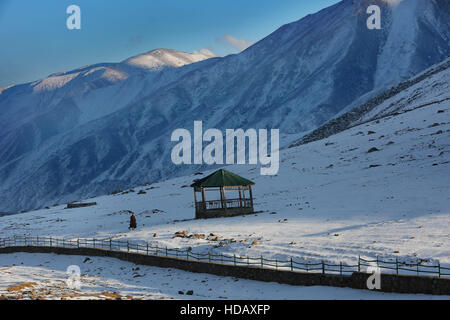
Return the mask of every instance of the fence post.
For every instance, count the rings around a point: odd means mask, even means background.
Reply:
[[[236,255],[235,254],[233,256],[234,260],[234,264],[236,267]]]
[[[340,261],[340,275],[344,274],[343,273],[342,261],[341,263]]]
[[[263,268],[263,256],[261,256],[261,268]]]
[[[278,264],[277,259],[275,259],[276,271],[278,268]]]
[[[417,258],[416,261],[416,265],[417,271],[417,275],[419,275],[419,262]]]
[[[147,241],[146,246],[146,253],[148,256],[149,252],[149,245]],[[156,250],[156,254],[157,256],[157,252]]]
[[[358,255],[358,272],[362,271],[361,270],[361,262],[360,255]]]
[[[39,246],[39,238],[37,235],[36,240],[36,246]]]
[[[50,240],[49,238],[50,243],[50,247],[52,247],[52,237],[50,235]]]
[[[290,261],[291,271],[293,271],[293,259],[291,256]]]
[[[16,246],[16,235],[14,235],[14,246]]]
[[[109,242],[110,251],[112,251],[112,240],[110,237]]]
[[[441,272],[440,261],[438,261],[438,275],[439,279],[441,276]]]
[[[166,256],[168,256],[168,249],[166,245],[165,252],[166,252]]]
[[[80,241],[78,237],[77,242],[77,247],[80,248]]]
[[[379,258],[377,255],[376,260],[377,267],[379,267]]]
[[[397,258],[396,256],[396,273],[398,276],[399,272],[398,257]]]
[[[322,262],[322,273],[325,274],[325,264],[323,259]]]

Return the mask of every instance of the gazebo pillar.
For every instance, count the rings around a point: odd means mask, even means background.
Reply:
[[[201,187],[202,198],[202,202],[205,203],[206,201],[205,188],[203,187]]]
[[[239,186],[238,189],[239,193],[239,197],[240,207],[242,207],[242,193],[241,186]]]
[[[203,187],[201,187],[202,201],[200,204],[200,209],[202,212],[203,213],[205,212],[207,207],[206,206],[206,199],[205,188]]]
[[[226,210],[227,209],[226,206],[226,202],[225,204],[226,199],[225,194],[224,187],[220,187],[220,193],[221,201],[221,205],[222,209]]]
[[[252,211],[253,209],[253,203],[252,188],[250,184],[249,186],[249,190],[251,205]]]

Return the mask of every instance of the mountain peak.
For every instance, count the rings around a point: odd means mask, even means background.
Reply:
[[[210,55],[203,53],[196,52],[192,53],[183,52],[171,49],[160,48],[149,51],[143,54],[138,55],[125,60],[122,63],[138,67],[146,68],[151,69],[160,69],[166,67],[179,67],[211,58],[214,55]]]

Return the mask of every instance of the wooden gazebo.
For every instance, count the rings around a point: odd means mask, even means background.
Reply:
[[[194,188],[194,197],[196,213],[196,219],[201,219],[219,217],[225,217],[249,214],[254,213],[253,204],[252,186],[255,183],[226,170],[221,169],[204,178],[197,180],[190,186]],[[206,193],[211,191],[219,191],[220,195],[220,199],[207,199]],[[228,196],[232,191],[236,195]]]

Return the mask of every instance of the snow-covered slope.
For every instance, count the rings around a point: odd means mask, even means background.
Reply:
[[[64,205],[18,215],[0,217],[0,233],[5,237],[15,235],[48,235],[71,238],[86,237],[125,238],[148,241],[161,246],[185,248],[191,247],[194,252],[221,252],[231,255],[284,259],[290,257],[312,261],[323,260],[354,264],[358,256],[372,259],[378,256],[388,259],[397,257],[402,260],[419,258],[434,264],[439,260],[443,266],[450,266],[450,101],[442,98],[448,93],[444,79],[448,79],[450,68],[444,68],[372,109],[378,115],[401,106],[401,111],[362,122],[325,139],[282,150],[280,154],[281,166],[278,176],[260,176],[258,166],[234,165],[227,169],[254,181],[255,208],[259,213],[249,216],[203,220],[194,220],[193,191],[188,186],[199,176],[194,174],[87,200],[97,202],[96,206],[77,209],[64,209]],[[184,230],[189,234],[215,234],[208,239],[174,238],[175,232]],[[127,231],[129,214],[126,210],[136,211],[138,226],[136,231]]]
[[[448,21],[450,6],[446,0],[405,0],[395,4],[381,0],[345,0],[335,5],[283,27],[238,55],[211,59],[179,68],[172,68],[142,76],[127,77],[126,69],[101,65],[99,70],[82,72],[83,77],[95,77],[95,81],[81,84],[69,90],[81,77],[72,73],[60,74],[58,79],[46,79],[30,85],[16,86],[0,93],[0,210],[7,211],[33,208],[56,201],[68,201],[198,170],[193,167],[177,167],[171,164],[170,152],[173,145],[170,141],[171,132],[178,127],[191,129],[194,120],[203,120],[204,127],[227,128],[279,128],[283,135],[309,131],[324,123],[343,109],[352,107],[361,97],[368,98],[444,59],[449,53],[450,28]],[[368,30],[366,26],[366,6],[375,3],[381,6],[383,14],[383,30]],[[161,60],[146,55],[130,60],[155,66],[161,61],[177,63],[168,52]],[[125,67],[134,67],[134,63],[124,63]],[[39,90],[40,95],[36,96],[34,90]],[[86,87],[95,89],[85,91]]]

